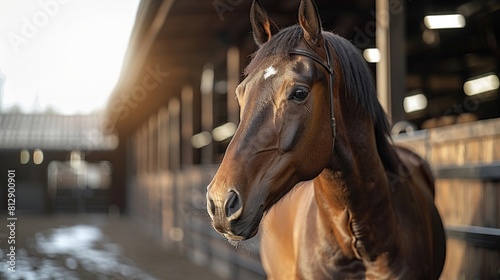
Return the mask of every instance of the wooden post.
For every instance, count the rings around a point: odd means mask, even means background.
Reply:
[[[157,131],[158,120],[156,116],[155,115],[151,115],[149,119],[148,128],[148,171],[153,174],[156,174],[158,170],[157,169],[157,157],[158,153],[157,148],[158,147],[157,142],[158,138]]]
[[[376,72],[377,90],[379,101],[387,114],[391,122],[394,123],[404,119],[403,102],[404,95],[406,91],[406,67],[405,44],[405,18],[404,1],[400,0],[376,0],[376,46],[380,52],[381,60],[377,63]]]
[[[203,70],[200,87],[202,104],[201,105],[202,115],[201,113],[202,118],[201,123],[202,127],[202,131],[211,133],[213,126],[213,94],[214,72],[214,66],[211,64],[206,64]],[[213,144],[210,138],[210,143],[202,148],[201,163],[204,164],[208,164],[212,163],[213,159]]]
[[[158,127],[159,131],[158,136],[158,163],[159,169],[163,172],[168,171],[169,167],[169,115],[167,107],[161,107],[158,113]]]
[[[227,111],[228,117],[227,121],[235,124],[239,124],[239,109],[235,94],[236,89],[240,81],[240,53],[238,47],[230,47],[227,52]]]
[[[168,105],[169,119],[169,140],[170,168],[174,171],[180,169],[180,103],[178,99],[174,98],[169,101]]]
[[[181,165],[181,159],[180,142],[181,138],[180,121],[180,101],[176,98],[172,98],[174,99],[170,99],[168,106],[169,116],[169,133],[170,155],[170,164],[172,172],[170,191],[171,189],[171,199],[170,206],[172,210],[172,227],[176,227],[178,223],[177,219],[178,219],[177,207],[176,206],[178,203],[176,191],[176,187],[175,180]]]
[[[190,141],[194,131],[193,126],[193,88],[187,85],[182,88],[181,97],[181,120],[182,124],[181,128],[182,142],[182,152],[181,161],[183,166],[191,166],[193,163],[193,149]]]
[[[145,124],[142,124],[140,130],[141,130],[140,134],[141,142],[141,150],[140,154],[141,158],[141,170],[142,174],[140,175],[147,174],[148,170],[148,159],[147,161],[148,153],[148,140],[147,142],[148,136],[148,128],[147,123],[143,123]]]

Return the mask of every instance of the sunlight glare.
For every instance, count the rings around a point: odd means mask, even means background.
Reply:
[[[6,78],[1,105],[3,110],[17,106],[24,112],[38,113],[53,108],[57,112],[65,114],[89,113],[103,109],[118,80],[140,0],[126,0],[90,1],[69,1],[52,8],[50,15],[42,5],[36,2],[24,5],[19,2],[11,2],[12,14],[0,10],[0,36],[21,38],[22,42],[15,46],[8,40],[0,41],[0,67]],[[46,21],[42,24],[36,25],[37,16],[45,14]],[[27,38],[23,33],[27,27],[33,30]],[[6,5],[0,3],[0,8]]]
[[[118,79],[123,61],[124,49],[120,51],[116,43],[120,38],[114,34],[107,34],[98,32],[100,22],[94,23],[89,22],[87,26],[82,26],[80,30],[86,34],[91,34],[90,38],[81,37],[77,32],[71,37],[67,39],[67,46],[64,55],[64,65],[61,70],[65,73],[71,73],[63,82],[66,87],[74,87],[78,94],[78,107],[83,110],[95,107],[97,105],[103,107],[105,104],[109,95],[105,93],[111,93]],[[60,92],[59,100],[65,100],[66,106],[70,107],[75,101],[75,96],[65,96],[65,92]]]

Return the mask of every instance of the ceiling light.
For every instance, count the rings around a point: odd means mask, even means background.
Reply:
[[[212,138],[210,133],[206,131],[199,133],[192,136],[191,139],[191,144],[194,148],[199,149],[204,147],[208,145],[212,142]]]
[[[377,48],[368,48],[363,51],[363,55],[366,61],[370,63],[375,63],[379,62],[381,57],[380,52]]]
[[[30,154],[28,150],[24,149],[22,150],[21,151],[20,156],[20,160],[21,164],[26,164],[28,163],[30,158]]]
[[[464,92],[469,96],[478,94],[498,89],[500,84],[499,79],[497,75],[490,73],[492,74],[483,75],[485,76],[476,77],[464,83],[463,88]]]
[[[462,28],[465,26],[466,22],[464,17],[460,14],[449,14],[445,15],[433,15],[425,16],[424,19],[424,23],[427,28],[432,29],[443,29],[458,28]]]
[[[37,165],[41,164],[42,163],[44,159],[44,155],[41,149],[35,149],[33,155],[33,162]]]
[[[206,64],[203,70],[201,79],[200,90],[202,94],[208,94],[212,93],[214,81],[214,72],[213,65],[211,64]]]
[[[412,95],[404,98],[403,104],[405,112],[409,113],[421,110],[426,108],[428,103],[427,99],[424,94],[420,93],[418,94]]]
[[[234,123],[229,122],[224,124],[213,129],[212,134],[214,140],[217,141],[223,141],[233,136],[235,132],[237,127]]]

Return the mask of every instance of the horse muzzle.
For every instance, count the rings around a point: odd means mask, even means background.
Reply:
[[[229,190],[225,195],[214,195],[211,191],[209,186],[207,193],[207,210],[211,218],[214,229],[227,239],[237,241],[245,240],[254,237],[258,231],[260,220],[262,219],[264,206],[262,206],[255,208],[247,213],[243,213],[245,209],[251,207],[244,207],[243,201],[241,195],[235,190]]]

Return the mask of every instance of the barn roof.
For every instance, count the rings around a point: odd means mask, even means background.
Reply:
[[[167,102],[169,98],[179,95],[182,87],[187,84],[195,86],[199,84],[203,67],[206,63],[212,63],[216,71],[225,72],[227,49],[233,46],[239,46],[243,66],[249,59],[248,55],[255,50],[249,19],[250,1],[246,0],[236,1],[217,0],[213,1],[183,0],[143,0],[140,5],[120,80],[109,101],[107,109],[109,118],[114,121],[119,132],[129,131],[143,121],[148,114]],[[332,29],[334,25],[333,18],[343,12],[350,9],[354,10],[351,20],[355,24],[366,21],[372,16],[367,12],[359,15],[357,11],[369,10],[375,6],[372,0],[363,0],[351,1],[341,0],[333,5],[327,5],[328,0],[317,0],[318,5],[322,5],[322,15],[324,12],[324,27]],[[296,18],[298,1],[265,1],[265,6],[274,21],[284,27],[297,22]],[[144,80],[156,86],[151,90],[149,86],[146,95],[140,91],[145,88]],[[161,73],[155,79],[147,80],[151,73]]]
[[[53,115],[31,114],[0,114],[0,150],[37,149],[58,151],[71,150],[80,150],[84,151],[99,150],[112,150],[116,148],[118,139],[115,135],[107,135],[103,133],[100,127],[102,123],[102,118],[98,115]]]
[[[172,97],[179,96],[183,86],[190,84],[196,89],[199,85],[203,66],[207,63],[213,63],[217,74],[225,72],[227,49],[232,46],[239,46],[242,68],[248,62],[249,54],[255,50],[249,19],[250,0],[229,1],[223,0],[204,1],[194,0],[141,0],[121,77],[107,106],[107,116],[120,133],[130,132]],[[476,74],[497,69],[500,56],[497,44],[500,38],[500,5],[494,1],[472,0],[443,0],[439,1],[390,1],[395,13],[404,12],[406,19],[405,25],[406,40],[401,42],[405,45],[407,61],[406,90],[424,89],[429,101],[429,109],[419,116],[410,116],[420,120],[442,114],[456,103],[461,103],[465,97],[462,86],[467,79]],[[374,0],[316,0],[325,29],[331,30],[351,40],[361,49],[375,46],[375,30],[376,24]],[[299,1],[279,0],[261,1],[273,20],[282,27],[297,23],[296,15]],[[466,16],[467,26],[462,29],[438,30],[427,31],[423,24],[424,15],[437,14],[455,11]],[[405,2],[406,8],[399,12],[397,4]]]

